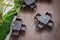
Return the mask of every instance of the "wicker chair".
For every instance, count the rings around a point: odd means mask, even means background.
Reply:
[[[52,15],[51,14],[47,12],[45,15],[47,15],[51,17],[52,19]]]
[[[42,15],[40,14],[38,12],[34,18],[34,22],[36,26],[39,22],[37,18],[38,17]]]
[[[54,22],[50,20],[47,25],[51,27],[55,26],[54,25]]]

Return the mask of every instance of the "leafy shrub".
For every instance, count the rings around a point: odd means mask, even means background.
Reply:
[[[12,20],[14,16],[15,13],[18,13],[19,10],[17,9],[21,7],[21,4],[19,4],[23,1],[21,0],[14,0],[14,8],[9,11],[8,12],[8,13],[2,16],[2,19],[0,19],[0,40],[5,40],[6,35],[8,34],[10,30],[10,26],[12,22]],[[1,2],[2,1],[4,0],[0,0],[0,4]],[[3,15],[3,11],[1,11],[2,13]]]

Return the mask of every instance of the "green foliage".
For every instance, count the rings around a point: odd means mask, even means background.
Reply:
[[[9,21],[3,21],[3,22],[0,26],[0,40],[5,40],[6,35],[9,33],[10,29],[11,21],[8,22]],[[11,20],[11,18],[9,19]]]
[[[13,6],[8,4],[13,0],[8,0],[5,2],[4,3],[5,0],[0,0],[0,14],[4,14],[3,13],[6,9],[8,6]],[[7,1],[11,1],[7,4],[6,3]],[[5,9],[4,11],[4,6],[6,6]]]
[[[24,0],[17,0],[19,1],[15,0],[14,1],[14,8],[9,11],[8,13],[1,17],[4,19],[7,17],[8,17],[15,14],[16,13],[18,13],[20,11],[18,10],[21,6],[21,2]]]
[[[4,20],[8,19],[8,18],[18,12],[17,11],[17,10],[13,8],[14,9],[12,9],[6,14],[1,18]]]
[[[14,15],[8,15],[10,16],[5,15],[8,17],[5,18],[4,16],[5,19],[0,20],[0,40],[5,40],[6,35],[8,34],[10,30],[10,26]],[[11,11],[10,10],[10,12],[11,12]],[[8,13],[9,13],[9,12],[8,11]]]
[[[3,18],[0,20],[0,40],[5,40],[6,35],[8,34],[10,30],[10,26],[15,13],[18,13],[19,10],[17,9],[21,7],[21,4],[19,4],[23,1],[21,0],[16,1],[18,0],[14,0],[14,8],[9,11],[8,12],[8,13],[1,17]],[[0,8],[1,9],[2,9],[1,11],[0,9],[0,15],[1,14],[3,14],[3,5],[4,6],[12,6],[8,4],[4,4],[3,2],[5,0],[0,0]],[[3,4],[1,4],[2,2]],[[2,5],[2,8],[1,6]]]

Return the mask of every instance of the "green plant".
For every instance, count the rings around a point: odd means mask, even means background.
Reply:
[[[20,11],[18,10],[21,6],[21,4],[19,4],[23,1],[21,0],[17,1],[19,0],[14,0],[14,7],[10,10],[4,15],[3,15],[5,11],[8,6],[13,6],[9,4],[11,3],[10,2],[13,1],[11,0],[10,1],[8,0],[9,2],[8,4],[5,4],[7,1],[4,2],[4,0],[0,0],[0,10],[1,8],[0,13],[2,15],[2,19],[0,21],[0,40],[5,40],[6,35],[8,34],[10,30],[10,26],[15,13],[18,13]],[[4,7],[5,5],[5,9]]]
[[[13,6],[9,4],[12,0],[6,0],[8,1],[2,0],[0,0],[0,14],[3,15],[3,13],[7,10],[5,9],[9,6]],[[6,2],[9,1],[9,3],[7,5]]]

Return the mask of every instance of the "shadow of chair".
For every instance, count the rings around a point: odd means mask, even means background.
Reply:
[[[44,28],[36,27],[36,32],[41,33],[46,32],[50,33],[52,31],[53,27],[47,26],[42,27]]]
[[[21,8],[21,11],[25,13],[31,13],[31,14],[35,12],[37,12],[30,7],[31,6],[26,6],[25,8]]]

